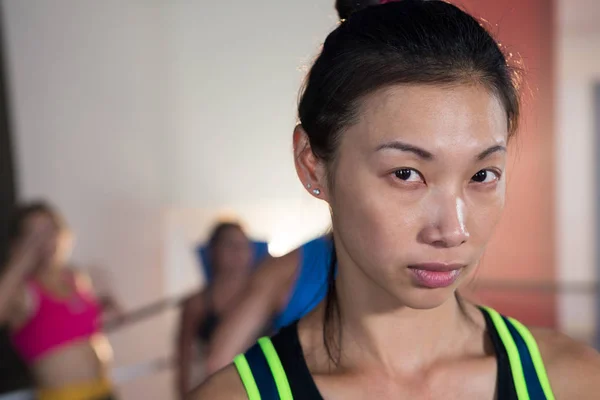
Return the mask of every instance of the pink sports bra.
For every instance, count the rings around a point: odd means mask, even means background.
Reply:
[[[33,363],[51,351],[78,339],[88,338],[99,331],[100,325],[100,309],[93,295],[77,289],[73,278],[73,286],[75,290],[71,297],[63,299],[57,297],[34,281],[30,281],[27,286],[34,298],[37,306],[34,315],[21,327],[12,333],[12,340],[15,348],[27,363]]]

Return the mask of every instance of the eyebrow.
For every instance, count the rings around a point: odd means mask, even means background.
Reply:
[[[393,141],[379,145],[376,149],[376,151],[387,150],[395,150],[412,153],[425,160],[432,160],[435,158],[432,153],[422,148],[399,141]],[[494,145],[478,154],[476,158],[478,161],[482,161],[491,155],[497,152],[506,152],[506,147],[502,145]]]
[[[502,145],[496,145],[487,149],[480,153],[477,157],[478,160],[481,161],[493,154],[497,152],[506,152],[506,147]]]
[[[408,144],[398,141],[393,141],[379,145],[376,149],[376,151],[387,150],[396,150],[413,153],[419,157],[425,160],[432,160],[434,157],[432,153],[426,150],[419,147]]]

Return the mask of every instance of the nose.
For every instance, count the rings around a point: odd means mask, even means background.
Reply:
[[[457,247],[467,242],[470,235],[466,225],[466,206],[463,200],[459,196],[439,195],[432,206],[428,207],[431,211],[427,224],[420,233],[419,238],[421,242],[439,248],[448,248]]]

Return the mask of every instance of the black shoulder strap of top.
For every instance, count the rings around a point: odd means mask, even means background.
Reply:
[[[307,366],[302,347],[299,339],[297,323],[291,325],[282,329],[279,334],[273,338],[273,344],[277,351],[288,376],[289,383],[295,398],[300,399],[323,400],[321,395]]]
[[[490,308],[482,307],[483,312],[492,324],[490,331],[494,331],[502,344],[508,359],[505,363],[510,366],[513,384],[519,400],[539,399],[544,400],[555,400],[541,355],[535,339],[529,330],[519,322],[511,318],[507,318]]]
[[[256,385],[256,389],[260,395],[260,400],[280,400],[280,398],[275,380],[265,355],[259,343],[257,343],[245,353],[245,358],[247,362],[253,378]],[[247,387],[249,398],[252,399],[250,391]],[[247,381],[243,382],[247,386]]]

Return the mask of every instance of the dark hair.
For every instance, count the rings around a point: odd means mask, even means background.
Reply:
[[[219,245],[219,243],[223,238],[226,232],[231,229],[235,229],[244,232],[243,228],[242,228],[241,224],[234,222],[219,222],[213,229],[209,238],[208,243],[208,248],[210,252],[214,251],[215,247]]]
[[[339,134],[356,120],[359,103],[365,96],[379,89],[397,84],[416,84],[445,85],[465,83],[479,83],[485,86],[501,100],[507,115],[508,130],[511,135],[516,131],[519,112],[519,101],[515,70],[509,66],[497,43],[478,21],[455,6],[443,1],[405,0],[374,6],[372,1],[338,0],[336,4],[341,16],[350,16],[327,37],[322,50],[311,69],[299,102],[299,120],[308,136],[315,155],[326,161],[334,160]],[[355,10],[354,6],[367,7]]]
[[[27,219],[32,215],[40,213],[48,216],[58,228],[65,228],[66,224],[61,216],[54,207],[43,201],[36,201],[34,202],[18,205],[13,212],[9,221],[8,232],[9,243],[13,244],[21,238],[24,232],[23,231],[24,225]]]
[[[382,4],[380,0],[348,0],[344,1],[336,0],[336,9],[341,20],[343,21],[349,18],[355,11],[368,7],[369,6],[378,5]]]
[[[336,6],[342,22],[327,38],[319,55],[310,71],[299,101],[299,120],[308,137],[313,153],[330,166],[334,163],[341,133],[356,121],[361,99],[380,89],[399,84],[450,85],[476,83],[484,86],[499,99],[506,113],[509,138],[516,132],[520,106],[516,70],[509,65],[498,44],[477,20],[457,7],[444,1],[402,0],[380,5],[378,0],[336,0]],[[335,343],[328,322],[337,314],[334,272],[336,264],[335,248],[331,263],[325,311],[324,339],[330,358],[335,361],[329,345]]]

